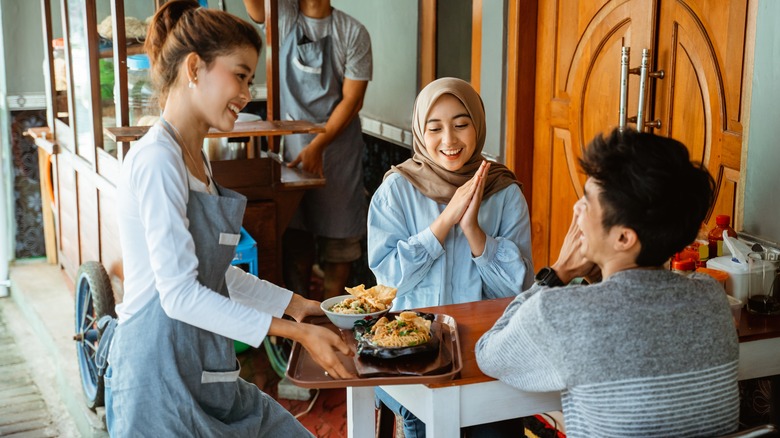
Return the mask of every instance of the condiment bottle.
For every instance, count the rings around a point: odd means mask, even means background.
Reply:
[[[727,272],[719,270],[703,267],[698,267],[695,272],[705,274],[710,276],[716,280],[725,290],[726,284],[729,278],[729,274]]]
[[[730,225],[730,215],[718,215],[716,218],[716,226],[708,233],[709,259],[723,255],[723,234],[724,230],[727,231],[727,235],[731,237],[737,237],[737,233]]]
[[[676,260],[672,259],[670,264],[672,272],[683,275],[689,275],[695,272],[696,267],[695,260],[691,259],[682,259]]]

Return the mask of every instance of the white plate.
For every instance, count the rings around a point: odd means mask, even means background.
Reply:
[[[252,122],[261,120],[263,119],[259,116],[254,114],[248,113],[239,113],[238,117],[236,121],[237,122]]]

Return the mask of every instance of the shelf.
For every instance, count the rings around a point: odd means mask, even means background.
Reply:
[[[310,134],[326,132],[323,124],[316,124],[306,121],[281,121],[275,120],[269,121],[237,122],[233,130],[229,132],[218,131],[212,128],[205,137],[209,138],[234,137],[269,136],[276,136],[306,133]],[[131,142],[140,139],[148,130],[150,126],[134,126],[130,127],[113,127],[105,128],[104,130],[108,137],[117,142]]]
[[[144,43],[131,43],[126,48],[126,55],[128,56],[140,54],[144,54]],[[114,54],[113,49],[114,48],[111,47],[107,48],[103,48],[99,50],[99,58],[113,58]]]
[[[30,136],[35,140],[40,139],[49,141],[54,140],[50,128],[44,126],[45,127],[33,127],[28,129],[25,134]]]

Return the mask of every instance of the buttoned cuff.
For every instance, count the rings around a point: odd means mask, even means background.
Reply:
[[[429,226],[423,231],[417,235],[419,243],[420,243],[434,260],[441,256],[444,252],[444,248],[442,245],[433,233]]]
[[[498,243],[497,239],[493,238],[492,236],[486,235],[485,246],[482,255],[472,258],[476,265],[481,267],[487,265],[494,259],[496,254],[498,250]]]

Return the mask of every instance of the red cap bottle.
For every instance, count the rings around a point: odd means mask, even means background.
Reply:
[[[716,226],[709,232],[708,236],[709,258],[719,257],[723,255],[723,231],[726,230],[729,237],[737,237],[737,233],[730,225],[730,215],[718,215],[716,218]]]

